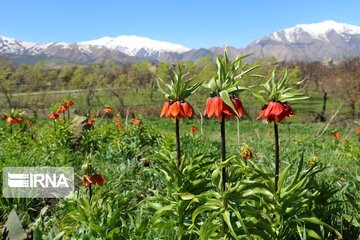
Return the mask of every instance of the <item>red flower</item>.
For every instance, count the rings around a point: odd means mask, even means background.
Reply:
[[[167,115],[169,115],[169,117],[174,117],[174,118],[176,117],[183,118],[185,114],[184,115],[184,111],[180,101],[176,101],[172,103],[171,102]]]
[[[92,175],[83,175],[82,178],[84,186],[89,187],[89,186],[98,184],[99,186],[103,186],[103,185],[106,181],[104,177],[101,175],[97,173],[96,173]]]
[[[67,101],[69,102],[66,102],[65,106],[68,107],[70,107],[74,105],[75,104],[71,101]]]
[[[355,132],[360,133],[360,126],[356,128],[355,131]]]
[[[116,124],[116,128],[118,129],[122,129],[123,127],[123,125],[121,124]]]
[[[34,122],[30,119],[29,121],[28,119],[28,123],[27,121],[28,125],[32,125],[33,123]]]
[[[2,114],[1,117],[2,120],[6,120],[7,119],[7,115],[6,114]]]
[[[206,108],[203,116],[207,116],[209,118],[215,116],[219,119],[221,119],[223,115],[225,118],[229,118],[236,115],[230,107],[226,104],[225,103],[222,98],[221,98],[217,96],[216,97],[208,98],[206,102]],[[240,117],[243,116],[243,112],[244,112],[241,101],[239,98],[233,98],[231,100]]]
[[[24,118],[22,117],[18,117],[16,120],[17,123],[21,123],[24,122]]]
[[[241,98],[234,98],[230,100],[232,101],[232,102],[235,107],[235,109],[236,109],[239,116],[242,117],[244,113],[244,111],[241,100],[239,99]]]
[[[261,119],[263,117],[270,123],[274,121],[278,123],[282,122],[285,118],[290,116],[295,115],[291,108],[287,103],[278,102],[274,102],[270,101],[268,105],[266,105],[261,109],[259,114],[257,118],[257,120]]]
[[[193,125],[190,129],[190,132],[193,133],[197,132],[198,130],[198,128],[194,126]]]
[[[112,113],[112,109],[109,107],[105,107],[103,110],[104,113]]]
[[[188,102],[185,101],[181,103],[181,106],[183,110],[184,114],[184,118],[188,117],[190,118],[194,115],[194,111],[192,107]]]
[[[92,126],[95,122],[96,121],[92,119],[88,119],[87,122],[87,123],[88,126]]]
[[[168,118],[170,117],[169,110],[170,106],[170,102],[168,101],[166,101],[163,106],[161,113],[160,112],[160,117],[166,116],[164,117]]]
[[[121,119],[120,118],[115,116],[114,119],[115,122],[120,122]]]
[[[333,134],[334,138],[336,139],[340,137],[340,132],[339,131],[335,131]]]
[[[93,184],[98,184],[99,186],[103,186],[103,185],[106,181],[104,177],[101,175],[97,173],[96,173],[92,176],[92,180]]]
[[[51,119],[54,120],[58,118],[59,118],[59,114],[60,113],[56,112],[49,115],[50,120]]]
[[[9,124],[13,124],[17,123],[16,119],[11,116],[7,118],[7,123]]]
[[[135,125],[141,125],[142,123],[143,122],[139,119],[134,119],[132,123]]]
[[[65,105],[63,105],[58,108],[58,112],[63,112],[67,110],[69,108]]]
[[[167,118],[172,118],[170,117],[176,118],[174,117],[183,118],[192,117],[194,113],[194,111],[192,107],[188,102],[184,101],[185,102],[177,101],[172,102],[166,101],[163,106],[160,116],[161,117],[165,116]]]

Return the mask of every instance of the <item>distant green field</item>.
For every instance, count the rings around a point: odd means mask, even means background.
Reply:
[[[86,92],[73,94],[59,93],[46,94],[13,96],[12,99],[16,106],[20,108],[40,109],[49,110],[51,106],[64,99],[72,99],[75,103],[80,113],[84,113],[90,111],[94,113],[101,112],[102,108],[106,105],[112,106],[116,111],[121,112],[121,115],[126,115],[128,110],[131,115],[138,114],[154,117],[159,115],[163,103],[165,99],[159,90],[155,90],[152,95],[150,89],[141,89],[137,91],[132,89],[118,91],[122,97],[123,105],[120,105],[119,100],[112,95],[110,91],[99,91],[95,93],[91,101],[91,105],[90,110],[87,105],[87,96]],[[296,115],[288,121],[293,122],[310,122],[314,121],[317,112],[321,112],[322,108],[322,95],[318,93],[310,93],[308,100],[297,102],[292,105]],[[352,122],[350,115],[350,110],[346,103],[341,99],[335,96],[329,95],[327,104],[326,115],[328,120],[335,112],[339,107],[339,112],[333,122]],[[252,118],[256,118],[258,112],[262,105],[258,100],[246,93],[241,97],[245,108]],[[203,112],[207,95],[207,90],[201,89],[190,98],[190,103],[194,106],[197,113]],[[9,108],[4,97],[0,97],[0,106],[3,110]]]

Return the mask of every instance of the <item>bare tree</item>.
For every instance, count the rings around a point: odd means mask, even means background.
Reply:
[[[357,105],[360,101],[360,58],[355,58],[353,59],[346,60],[340,63],[336,68],[336,75],[338,80],[337,82],[338,88],[337,88],[340,95],[348,104],[351,110],[351,115],[354,120],[356,117],[356,109]]]

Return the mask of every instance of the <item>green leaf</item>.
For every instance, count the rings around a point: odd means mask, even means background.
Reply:
[[[236,114],[240,119],[240,117],[236,109],[235,108],[235,107],[230,98],[228,92],[224,90],[225,91],[221,91],[220,93],[220,97],[222,98],[226,105],[227,105],[232,109],[235,114],[236,112]]]
[[[222,214],[223,216],[223,218],[227,225],[229,229],[231,234],[235,239],[239,239],[232,226],[230,219],[230,214],[228,210],[224,210],[226,211]]]
[[[319,219],[315,217],[312,217],[308,218],[301,218],[301,220],[315,224],[323,226],[333,231],[339,236],[341,237],[341,235],[336,229],[329,225],[323,222]]]
[[[195,220],[198,215],[204,212],[212,210],[218,210],[219,208],[219,206],[218,205],[210,204],[207,204],[203,205],[199,207],[193,212],[192,217],[192,222],[195,223]]]
[[[196,196],[190,193],[186,192],[187,193],[181,193],[177,194],[181,197],[182,200],[191,200]]]

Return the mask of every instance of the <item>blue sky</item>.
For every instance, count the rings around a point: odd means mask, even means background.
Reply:
[[[0,26],[0,35],[18,39],[42,43],[56,41],[72,42],[90,40],[105,36],[132,35],[144,36],[159,40],[180,43],[191,48],[231,45],[237,47],[243,47],[262,36],[301,23],[312,23],[330,19],[360,26],[360,1],[356,0],[326,0],[304,0],[300,1],[280,0],[255,0],[251,1],[231,0],[104,0],[8,0],[1,3]]]

